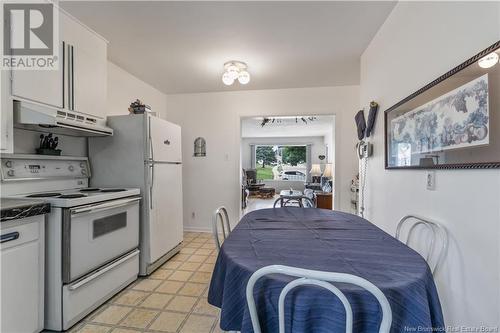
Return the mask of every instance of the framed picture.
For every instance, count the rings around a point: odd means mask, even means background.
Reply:
[[[385,169],[421,169],[500,168],[500,64],[498,60],[500,55],[500,40],[494,44],[385,111]]]

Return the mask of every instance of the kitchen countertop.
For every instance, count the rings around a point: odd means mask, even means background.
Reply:
[[[1,217],[0,222],[8,221],[37,215],[49,213],[50,211],[50,204],[49,204],[42,200],[26,199],[16,199],[0,198],[1,213]]]

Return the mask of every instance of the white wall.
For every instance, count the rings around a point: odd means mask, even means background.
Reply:
[[[128,114],[128,108],[131,102],[139,99],[146,104],[151,106],[152,110],[160,117],[165,118],[166,106],[166,95],[158,90],[127,72],[113,63],[108,61],[108,83],[107,116],[114,115]]]
[[[500,322],[500,252],[499,242],[500,234],[500,170],[476,170],[436,171],[436,191],[426,191],[425,171],[385,171],[384,165],[383,112],[379,112],[378,129],[372,140],[375,145],[375,153],[369,162],[366,195],[366,215],[368,219],[393,235],[399,217],[411,213],[416,213],[443,222],[450,232],[451,242],[446,262],[436,279],[446,323],[450,325],[481,326],[498,326]],[[500,3],[442,2],[399,2],[361,58],[361,73],[360,102],[365,106],[371,99],[379,102],[382,111],[485,48],[500,39]]]
[[[167,95],[167,119],[181,125],[183,136],[183,164],[184,224],[186,229],[209,229],[212,212],[220,205],[226,205],[233,221],[239,220],[240,194],[240,117],[284,115],[336,115],[337,132],[334,139],[338,145],[335,177],[339,194],[334,199],[337,208],[349,211],[349,188],[351,179],[357,172],[357,159],[354,151],[355,139],[355,128],[353,118],[359,102],[358,87],[354,86],[339,87],[265,90],[192,94]],[[198,135],[207,139],[207,156],[203,158],[193,158],[193,141]]]

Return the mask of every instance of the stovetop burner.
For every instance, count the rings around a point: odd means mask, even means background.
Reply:
[[[52,192],[54,193],[46,192],[48,193],[43,193],[27,195],[26,197],[35,198],[53,197],[56,197],[61,195],[61,193]]]
[[[58,196],[58,198],[63,198],[68,199],[77,198],[86,197],[86,195],[84,194],[79,193],[75,193],[73,194],[66,194]]]
[[[99,188],[83,188],[85,189],[81,189],[80,192],[97,192],[102,190]]]
[[[111,192],[119,192],[126,191],[126,189],[121,188],[117,188],[115,189],[103,189],[100,191],[104,193]]]

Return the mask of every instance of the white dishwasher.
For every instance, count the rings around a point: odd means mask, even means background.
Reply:
[[[17,333],[24,333],[39,332],[43,330],[44,316],[44,240],[45,214],[51,210],[49,205],[38,201],[1,199],[0,245],[0,332]]]

